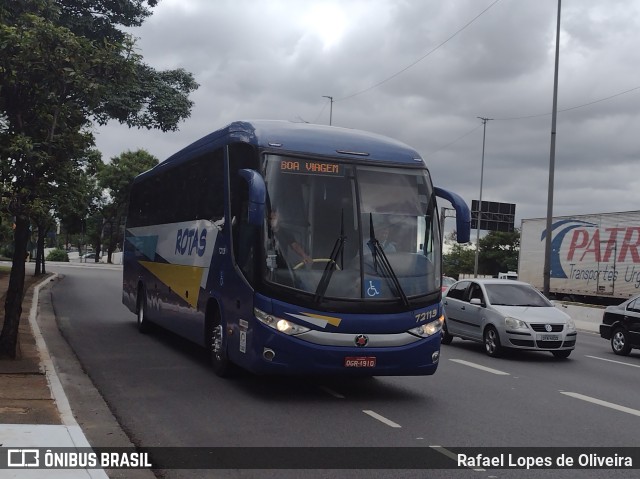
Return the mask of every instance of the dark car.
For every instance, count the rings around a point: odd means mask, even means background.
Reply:
[[[611,347],[614,353],[618,355],[628,355],[633,348],[640,348],[640,296],[635,296],[624,302],[619,305],[607,307],[604,312],[602,323],[600,326],[600,336],[605,339],[610,340]]]

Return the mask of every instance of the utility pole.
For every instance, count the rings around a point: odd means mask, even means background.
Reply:
[[[440,222],[440,226],[442,243],[444,243],[445,235],[445,220],[447,216],[446,213],[448,211],[455,211],[454,209],[445,207],[441,207]],[[455,217],[455,215],[450,215],[447,217]]]
[[[551,136],[549,176],[547,213],[546,224],[546,230],[545,253],[543,275],[543,294],[548,297],[550,290],[550,283],[551,271],[550,260],[552,240],[552,236],[551,231],[552,227],[553,207],[554,174],[555,164],[556,128],[558,79],[559,57],[560,23],[561,17],[561,0],[558,1],[555,59],[554,82]]]
[[[332,109],[333,101],[334,101],[332,96],[323,96],[324,98],[328,98],[330,101],[330,120],[329,124],[331,127],[332,123]]]
[[[483,184],[484,164],[485,148],[486,130],[486,126],[487,122],[494,119],[482,117],[476,117],[482,120],[483,124],[483,142],[482,151],[481,172],[480,187],[478,208],[477,215],[477,227],[476,248],[475,255],[474,274],[474,278],[477,278],[478,273],[479,251],[479,243],[481,223],[482,213],[482,200]]]

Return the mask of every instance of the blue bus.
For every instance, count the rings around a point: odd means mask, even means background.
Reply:
[[[137,317],[138,327],[143,333],[156,324],[208,349],[215,374],[226,376],[237,366],[259,374],[429,375],[437,371],[444,311],[441,301],[441,266],[442,242],[436,196],[446,199],[456,210],[458,242],[469,242],[470,216],[468,205],[456,194],[433,186],[426,164],[416,151],[398,141],[358,130],[283,121],[238,121],[206,136],[135,178],[131,190],[124,245],[123,302]]]

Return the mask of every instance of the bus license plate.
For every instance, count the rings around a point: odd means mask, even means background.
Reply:
[[[540,340],[543,341],[557,341],[559,340],[559,336],[557,335],[541,335]]]
[[[376,366],[376,357],[345,357],[344,362],[344,367],[368,368],[372,368]]]

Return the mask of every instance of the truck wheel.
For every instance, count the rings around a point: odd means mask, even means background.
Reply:
[[[483,336],[485,348],[485,352],[491,357],[499,357],[502,353],[503,348],[500,343],[499,335],[496,329],[492,326],[488,326],[485,330]]]
[[[629,339],[629,335],[626,329],[620,327],[615,329],[610,340],[612,349],[615,354],[625,356],[629,354],[631,350],[631,347]]]
[[[450,345],[453,339],[453,336],[448,332],[446,324],[446,321],[444,321],[442,329],[441,344]]]
[[[147,304],[145,291],[143,286],[138,287],[137,302],[137,325],[139,332],[145,334],[151,331],[151,325],[147,316]]]

